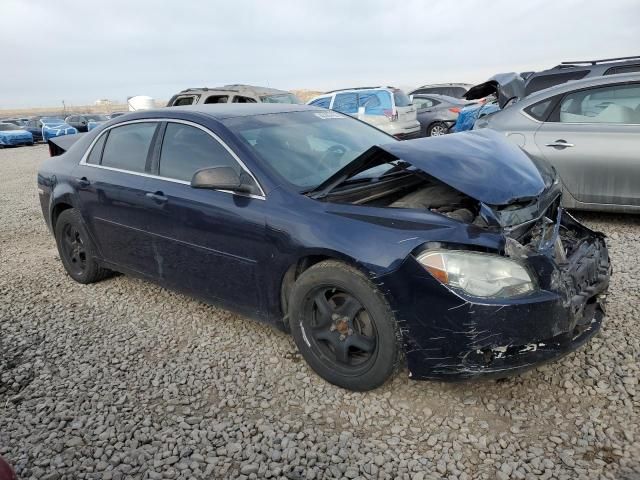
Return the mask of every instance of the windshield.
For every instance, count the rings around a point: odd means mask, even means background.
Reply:
[[[284,94],[278,94],[262,96],[260,98],[262,103],[273,103],[294,104],[302,104],[302,102],[294,95],[290,93]]]
[[[85,115],[85,118],[89,121],[106,121],[109,119],[105,116],[107,115]]]
[[[21,130],[21,128],[15,125],[7,123],[0,123],[0,131],[4,131]]]
[[[374,145],[393,143],[394,138],[368,125],[334,111],[304,111],[297,112],[237,117],[225,120],[222,122],[254,151],[259,157],[288,182],[304,191],[315,188]],[[378,175],[389,169],[389,165],[383,165],[369,170],[368,176]]]

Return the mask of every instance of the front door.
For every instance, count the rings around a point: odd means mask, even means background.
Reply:
[[[621,84],[576,91],[566,95],[550,119],[539,128],[535,135],[536,145],[556,168],[567,190],[580,202],[598,204],[640,205],[640,158],[638,154],[640,147],[640,84]]]
[[[156,275],[168,286],[243,310],[257,312],[261,310],[259,265],[268,257],[268,247],[265,242],[265,227],[264,200],[262,196],[244,196],[225,191],[192,188],[189,183],[194,173],[201,168],[224,165],[238,169],[243,168],[221,142],[207,131],[193,125],[168,121],[163,137],[162,147],[157,163],[157,177],[149,179],[149,192],[157,197],[156,205],[148,216],[149,229],[158,258]]]

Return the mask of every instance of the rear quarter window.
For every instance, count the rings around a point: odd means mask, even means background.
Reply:
[[[100,164],[102,154],[104,146],[108,133],[102,135],[94,145],[90,153],[87,158],[86,163],[91,164],[96,164],[94,165]]]
[[[383,90],[371,90],[373,91],[358,92],[358,107],[364,107],[366,115],[384,115],[384,111],[392,108],[390,92]]]

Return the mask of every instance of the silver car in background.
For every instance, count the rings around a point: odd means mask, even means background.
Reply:
[[[556,169],[564,185],[563,203],[566,207],[587,210],[629,212],[640,212],[640,73],[612,75],[573,81],[537,92],[502,110],[477,120],[474,128],[489,128],[502,132],[534,158],[548,160]]]
[[[430,94],[426,95],[420,94],[412,95],[412,102],[417,110],[417,119],[421,126],[421,136],[437,136],[449,133],[449,129],[455,124],[459,113],[462,108],[475,102],[465,100],[444,95]]]

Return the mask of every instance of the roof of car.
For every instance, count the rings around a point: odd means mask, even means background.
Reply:
[[[207,115],[219,120],[237,117],[284,113],[304,111],[315,111],[317,110],[326,111],[326,109],[306,105],[292,104],[264,103],[247,103],[243,104],[231,103],[223,104],[199,104],[187,106],[169,107],[158,109],[144,111],[144,113],[162,114],[168,110],[175,112],[183,111],[189,113],[197,113]]]
[[[451,87],[449,86],[458,87],[469,87],[473,86],[473,84],[463,83],[440,83],[436,84],[431,84],[423,85],[419,87],[415,88],[418,89],[436,87]]]
[[[437,99],[448,102],[455,103],[472,103],[464,99],[454,97],[446,95],[441,94],[423,93],[419,93],[411,95],[415,98],[432,98]]]
[[[584,78],[577,80],[571,80],[564,83],[534,92],[524,98],[528,102],[530,100],[543,98],[549,96],[549,94],[556,94],[571,91],[577,88],[587,88],[592,86],[596,86],[635,81],[640,81],[640,73],[626,73]]]
[[[230,84],[218,87],[201,87],[189,88],[181,91],[180,94],[183,94],[197,92],[211,92],[215,93],[226,92],[231,92],[235,93],[248,92],[258,96],[264,95],[283,94],[291,93],[286,91],[267,87],[256,86],[240,84]]]

